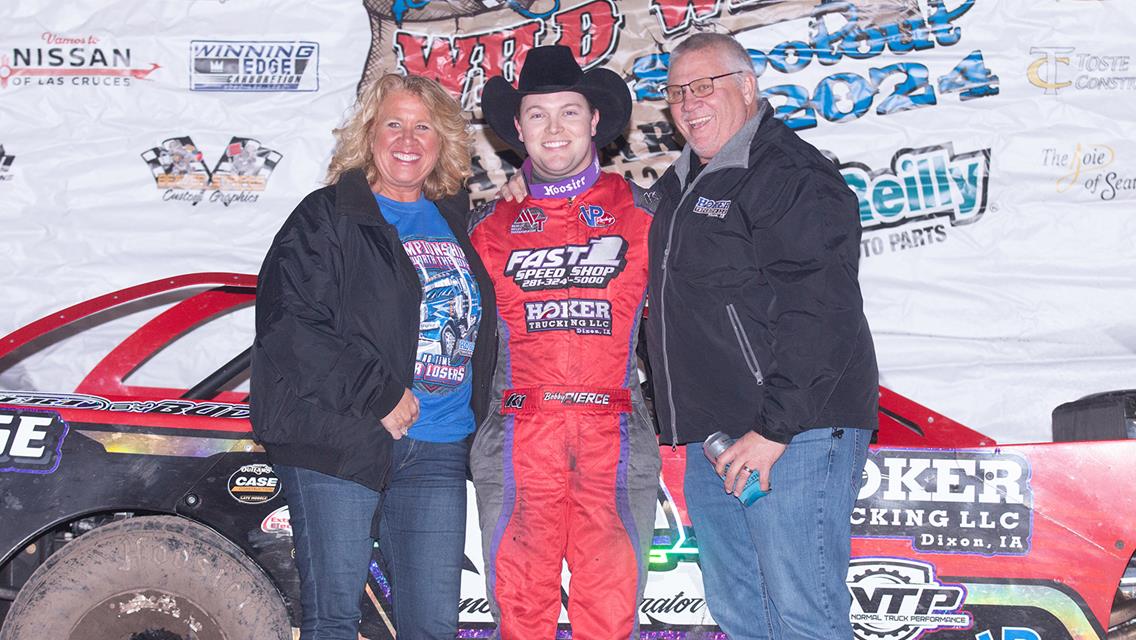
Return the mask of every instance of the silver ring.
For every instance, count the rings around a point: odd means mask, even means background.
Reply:
[[[743,470],[751,474],[755,471],[746,464],[743,464],[742,467]]]

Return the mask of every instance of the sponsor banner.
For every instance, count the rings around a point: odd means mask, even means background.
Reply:
[[[864,472],[864,480],[851,519],[853,536],[869,538],[899,538],[910,540],[913,549],[922,552],[959,553],[989,555],[1024,555],[1029,553],[1032,535],[1033,495],[1028,461],[1021,455],[986,451],[938,451],[899,449],[882,449],[870,453]]]
[[[245,504],[258,504],[268,502],[275,498],[281,491],[278,478],[274,473],[271,466],[267,464],[251,464],[242,466],[231,475],[228,482],[228,491],[231,497],[238,502]]]
[[[284,91],[317,91],[319,87],[319,43],[306,41],[241,41],[195,40],[190,42],[191,66],[190,88],[194,91],[248,91],[261,92]]]

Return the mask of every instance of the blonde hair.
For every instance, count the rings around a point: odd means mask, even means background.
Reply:
[[[328,184],[335,183],[348,170],[359,168],[364,169],[368,183],[373,185],[382,180],[372,154],[373,126],[385,100],[396,92],[406,92],[420,99],[431,115],[431,120],[438,133],[441,144],[437,164],[427,177],[423,186],[426,199],[437,200],[457,193],[471,174],[471,153],[473,138],[458,102],[435,80],[420,76],[388,73],[367,84],[360,92],[350,118],[344,126],[333,130],[337,143],[330,163],[326,180]]]

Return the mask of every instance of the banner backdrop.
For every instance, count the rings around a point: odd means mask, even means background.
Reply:
[[[435,76],[463,102],[478,136],[471,187],[477,200],[486,199],[521,160],[485,128],[478,106],[481,87],[494,74],[513,79],[531,46],[567,44],[587,67],[602,65],[623,75],[637,103],[627,133],[603,150],[605,166],[647,186],[675,158],[680,146],[658,93],[673,45],[697,29],[732,32],[750,51],[762,91],[785,122],[830,156],[860,199],[863,235],[861,280],[886,387],[1005,442],[1048,440],[1051,409],[1088,393],[1136,386],[1136,249],[1136,145],[1136,70],[1131,61],[1136,4],[1125,0],[892,0],[816,3],[810,0],[402,0],[151,2],[90,0],[70,3],[7,2],[0,6],[0,222],[4,230],[0,333],[10,332],[51,311],[111,290],[166,276],[199,271],[255,272],[274,232],[302,196],[320,185],[333,147],[332,128],[342,121],[360,83],[387,71]],[[94,324],[74,333],[65,359],[51,346],[0,373],[0,388],[68,391],[120,336]],[[206,345],[157,358],[134,375],[152,384],[201,376],[250,343],[251,321],[247,310]],[[156,310],[139,309],[134,326]]]

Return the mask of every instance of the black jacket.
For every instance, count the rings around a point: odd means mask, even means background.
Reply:
[[[256,309],[256,336],[252,351],[251,419],[256,438],[264,445],[271,463],[304,467],[380,489],[386,485],[392,439],[379,421],[393,409],[412,382],[419,330],[420,280],[392,225],[385,221],[361,170],[346,172],[336,184],[312,192],[297,206],[274,239],[259,273]],[[483,322],[474,348],[471,404],[478,424],[485,418],[496,350],[495,303],[491,280],[469,241],[466,229],[468,194],[436,203],[466,255],[481,292]]]
[[[714,157],[688,187],[692,156],[689,146],[645,196],[645,202],[657,212],[650,232],[650,299],[648,337],[656,408],[663,442],[678,444],[700,441],[718,429],[736,438],[751,430],[783,444],[805,429],[823,427],[877,427],[878,376],[873,343],[863,311],[858,276],[860,229],[858,202],[831,161],[772,116],[765,105]]]

